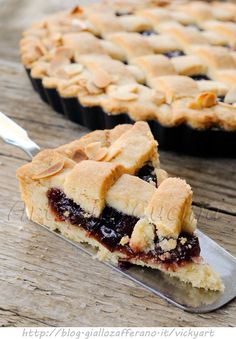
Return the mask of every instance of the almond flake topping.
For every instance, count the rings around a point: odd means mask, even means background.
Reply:
[[[189,108],[194,109],[198,109],[209,108],[217,104],[217,97],[215,93],[211,92],[204,92],[197,96],[196,101],[194,101],[189,104]]]
[[[88,157],[82,149],[79,149],[75,150],[72,156],[72,160],[73,160],[78,163],[82,161],[83,160],[87,160],[88,158]]]
[[[101,147],[101,142],[93,142],[89,144],[85,147],[85,152],[89,159],[92,159]]]
[[[102,161],[106,156],[108,151],[106,147],[101,147],[103,148],[100,148],[98,152],[94,155],[93,160],[98,161]]]
[[[60,33],[56,33],[54,34],[53,34],[51,38],[52,40],[52,41],[56,42],[60,41],[61,43],[62,39],[62,34]]]
[[[164,103],[165,103],[165,96],[163,92],[156,90],[154,90],[152,96],[152,100],[155,104],[160,105]]]
[[[86,30],[88,29],[88,25],[83,21],[78,19],[73,19],[71,23],[72,25],[73,26],[74,26],[81,29],[82,30]]]
[[[82,64],[72,63],[74,64],[69,64],[64,67],[64,69],[65,73],[69,76],[73,76],[78,74],[82,72],[83,68],[84,68]]]
[[[50,76],[54,76],[56,77],[62,75],[63,75],[63,68],[70,63],[70,61],[67,57],[59,55],[57,57],[56,55],[50,63],[49,67],[48,72]]]
[[[36,174],[31,178],[34,180],[36,180],[46,178],[54,175],[58,173],[64,168],[65,162],[64,160],[60,160],[54,164],[40,172],[41,173]]]
[[[96,161],[100,161],[106,157],[108,151],[106,147],[101,147],[101,142],[94,142],[89,144],[88,144],[85,149],[86,155],[87,153],[88,158]]]
[[[55,56],[57,57],[61,56],[59,57],[65,57],[69,59],[72,58],[73,54],[73,50],[71,48],[63,46],[59,47],[58,47],[55,52]]]
[[[97,87],[92,81],[87,81],[86,85],[85,86],[89,94],[94,95],[100,94],[104,92],[103,91],[102,89]]]
[[[99,68],[95,70],[92,77],[92,82],[99,88],[105,88],[112,82],[112,78],[106,71],[101,68]]]
[[[46,54],[47,50],[45,48],[42,44],[38,43],[35,47],[35,52],[41,54],[39,55],[43,55]]]
[[[231,88],[228,92],[225,97],[224,102],[228,104],[234,104],[236,101],[236,86],[235,86]]]
[[[77,6],[73,8],[70,13],[72,15],[82,14],[83,13],[83,9],[79,6]]]
[[[113,98],[122,101],[129,101],[136,100],[138,97],[138,86],[134,84],[135,85],[129,85],[117,87],[117,89],[112,92],[111,95]]]

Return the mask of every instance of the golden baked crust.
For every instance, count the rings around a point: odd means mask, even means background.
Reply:
[[[127,174],[123,174],[117,181],[110,189],[107,193],[106,200],[107,205],[112,207],[119,211],[136,217],[141,218],[145,216],[145,211],[150,200],[156,190],[154,185],[151,185],[137,177]]]
[[[196,222],[191,208],[192,196],[191,188],[185,181],[178,178],[168,178],[166,172],[160,168],[156,142],[146,122],[138,122],[133,125],[116,126],[113,130],[94,131],[73,142],[55,149],[41,151],[30,163],[23,166],[17,170],[17,176],[19,180],[22,198],[25,203],[28,217],[35,222],[60,231],[64,235],[76,241],[86,242],[99,249],[98,255],[101,260],[110,260],[114,263],[121,261],[128,261],[141,265],[157,268],[184,281],[189,282],[194,286],[217,290],[222,289],[221,278],[206,265],[188,258],[179,265],[175,260],[172,264],[164,264],[164,260],[170,259],[171,251],[178,251],[178,246],[184,245],[188,236],[197,239],[194,233]],[[111,238],[114,231],[117,237],[120,231],[119,247],[109,248],[109,243],[103,241]],[[157,244],[163,252],[156,257],[152,252]],[[90,231],[83,226],[87,219],[90,224]],[[62,199],[57,207],[53,205],[62,195]],[[103,227],[102,237],[98,239],[95,235],[99,233]],[[107,227],[110,223],[116,227],[121,231]],[[106,216],[107,210],[111,210],[110,217]],[[201,278],[196,278],[198,269]],[[199,258],[199,254],[193,254]],[[130,252],[134,254],[129,257]]]
[[[64,186],[64,191],[67,197],[73,200],[76,204],[80,205],[83,210],[92,215],[99,217],[101,213],[105,206],[105,201],[107,193],[109,189],[116,181],[122,174],[123,170],[122,166],[115,164],[107,162],[102,162],[91,160],[83,160],[76,165],[71,171],[68,175],[65,181]]]
[[[158,144],[154,139],[147,123],[143,122],[137,122],[133,127],[118,138],[109,148],[107,154],[104,159],[104,161],[108,161],[114,164],[119,164],[123,166],[126,173],[135,174],[139,168],[141,168],[145,163],[149,162],[155,167],[159,166],[159,161],[156,149]]]
[[[150,54],[152,55],[143,56],[136,58],[134,58],[131,62],[139,66],[145,73],[147,81],[147,83],[151,86],[152,82],[152,78],[153,78],[166,75],[176,75],[177,73],[174,66],[170,60],[170,59],[165,56],[160,54]]]
[[[169,238],[167,237],[177,238],[181,232],[185,230],[185,225],[190,223],[190,221],[186,219],[191,215],[192,193],[191,188],[185,181],[178,178],[168,178],[162,182],[149,202],[145,214],[150,223],[155,224],[159,238]],[[192,232],[194,231],[194,225],[193,227]],[[194,222],[191,220],[191,224]]]
[[[173,64],[176,71],[179,75],[191,76],[197,74],[201,75],[202,74],[206,74],[207,70],[207,68],[202,62],[201,58],[198,57],[194,55],[187,55],[185,56],[181,56],[173,58],[172,59],[172,64]]]
[[[163,92],[165,95],[165,101],[168,105],[169,104],[178,99],[185,97],[191,97],[189,98],[196,96],[198,93],[198,88],[196,82],[190,78],[186,76],[183,76],[167,75],[165,76],[158,77],[154,79],[153,78],[152,84],[153,82],[153,87],[158,90]]]
[[[219,127],[228,130],[235,130],[236,100],[232,95],[230,100],[224,100],[224,96],[235,86],[236,76],[236,58],[234,50],[236,39],[236,5],[228,2],[215,1],[210,4],[199,1],[144,1],[119,0],[110,2],[104,0],[99,3],[82,7],[78,6],[70,11],[61,12],[47,17],[24,32],[20,45],[22,61],[24,65],[30,72],[32,77],[42,79],[43,86],[48,89],[56,89],[62,98],[78,98],[81,105],[89,107],[100,106],[107,113],[113,115],[126,112],[134,121],[154,119],[166,126],[174,126],[183,123],[199,129]],[[177,115],[175,101],[184,97],[195,100],[203,92],[214,92],[219,98],[211,107],[211,114],[202,107],[196,111],[189,110],[189,100],[183,101]],[[218,103],[224,101],[224,112],[220,114],[221,105]]]

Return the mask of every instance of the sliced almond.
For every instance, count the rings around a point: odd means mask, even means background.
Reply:
[[[92,81],[88,81],[85,86],[89,94],[96,95],[96,94],[100,94],[104,91],[102,89],[97,87]]]
[[[47,50],[45,48],[42,44],[38,43],[35,47],[35,52],[43,56],[45,53],[46,55]]]
[[[138,94],[139,92],[139,88],[137,84],[132,84],[124,86],[125,88],[128,92]]]
[[[60,160],[54,164],[40,172],[41,173],[36,174],[33,176],[32,177],[33,180],[37,180],[49,177],[54,175],[61,171],[64,168],[65,162],[64,160]]]
[[[88,29],[88,25],[83,21],[78,19],[73,19],[71,23],[72,25],[73,26],[80,29],[81,30],[86,30]]]
[[[128,84],[130,85],[117,86],[113,86],[113,88],[111,90],[110,95],[115,99],[123,101],[129,101],[134,100],[138,98],[139,90],[139,86],[136,84]]]
[[[201,104],[203,108],[204,107],[208,108],[214,106],[217,102],[217,97],[215,93],[211,92],[205,92],[207,93],[202,93],[202,94],[198,96],[197,100],[200,104],[200,106]]]
[[[72,63],[74,64],[69,64],[64,67],[64,72],[65,70],[66,75],[70,76],[68,77],[74,76],[81,73],[83,69],[84,68],[82,64]]]
[[[236,101],[236,86],[235,86],[231,88],[227,93],[224,99],[224,102],[228,104],[234,104]]]
[[[31,74],[33,78],[38,78],[42,77],[41,78],[47,75],[48,65],[48,63],[42,62],[37,62],[35,66],[31,69]]]
[[[132,101],[137,99],[138,97],[138,95],[136,93],[128,92],[121,88],[122,89],[117,89],[117,91],[116,91],[112,93],[111,92],[111,97],[112,97],[117,100],[124,101]]]
[[[151,97],[153,102],[158,105],[160,105],[164,103],[165,103],[165,97],[164,93],[160,91],[154,90],[154,91]]]
[[[96,153],[92,159],[96,161],[102,161],[106,156],[108,151],[106,147],[103,147],[99,149],[97,153]]]
[[[83,13],[83,9],[79,6],[75,6],[70,12],[71,16],[72,15],[82,14]]]
[[[164,7],[170,5],[171,1],[169,0],[157,0],[156,3],[157,1],[157,6],[160,7]],[[154,2],[155,4],[155,1]]]
[[[50,76],[55,76],[55,77],[59,76],[59,77],[64,75],[63,67],[64,67],[70,63],[70,61],[67,57],[58,55],[54,57],[50,63],[49,66],[48,72]]]
[[[101,142],[95,142],[88,144],[85,148],[85,152],[89,159],[92,159],[94,156],[98,151],[101,147]]]
[[[66,98],[77,97],[77,96],[79,92],[80,88],[79,86],[75,84],[75,85],[62,84],[62,85],[57,86],[57,89],[60,94],[63,98]]]
[[[120,153],[121,155],[122,149],[115,148],[117,149],[114,150],[113,148],[112,152],[108,153],[110,152],[107,150],[107,154],[105,160],[105,161],[110,162],[118,156],[119,156]]]
[[[46,75],[43,79],[43,83],[44,87],[49,88],[56,88],[58,86],[64,85],[63,84],[65,80],[61,79],[60,80],[59,82],[57,77],[46,77]]]
[[[87,160],[88,158],[84,151],[80,149],[76,149],[78,150],[75,150],[72,156],[72,160],[73,160],[78,163],[84,160]]]
[[[61,56],[59,57],[64,57],[70,59],[73,57],[73,50],[71,48],[63,46],[59,47],[58,47],[55,52],[55,56],[57,57]]]
[[[51,37],[51,38],[53,41],[57,41],[62,39],[62,34],[60,33],[54,33]]]
[[[201,94],[197,96],[196,100],[192,102],[189,104],[189,108],[194,109],[210,108],[211,107],[217,104],[217,97],[215,93],[211,92],[204,92],[206,93],[201,93]]]
[[[57,47],[61,46],[63,42],[62,35],[61,33],[56,33],[52,35],[51,40],[54,46]]]
[[[92,82],[99,88],[105,88],[112,82],[112,78],[106,71],[101,68],[97,68],[93,73],[92,78]]]

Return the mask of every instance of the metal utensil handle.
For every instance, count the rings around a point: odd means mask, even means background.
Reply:
[[[40,148],[37,144],[30,139],[26,131],[11,119],[1,112],[0,113],[0,137],[7,143],[15,146],[20,148],[27,153],[28,156],[32,158],[34,156],[39,152]]]

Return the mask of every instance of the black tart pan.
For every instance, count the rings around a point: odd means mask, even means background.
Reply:
[[[236,131],[232,131],[232,132],[217,128],[203,129],[205,130],[194,129],[185,124],[174,127],[167,127],[162,125],[155,120],[150,120],[148,122],[154,136],[158,141],[160,149],[169,150],[191,155],[211,157],[236,157]],[[69,119],[92,130],[99,129],[109,129],[119,124],[135,122],[126,113],[115,115],[110,115],[103,111],[101,107],[96,106],[92,107],[86,107],[82,106],[77,98],[62,98],[59,94],[56,89],[47,89],[42,84],[42,80],[40,79],[33,78],[30,73],[30,69],[26,69],[28,75],[33,87],[38,93],[43,101],[49,104],[57,113],[65,115]]]

